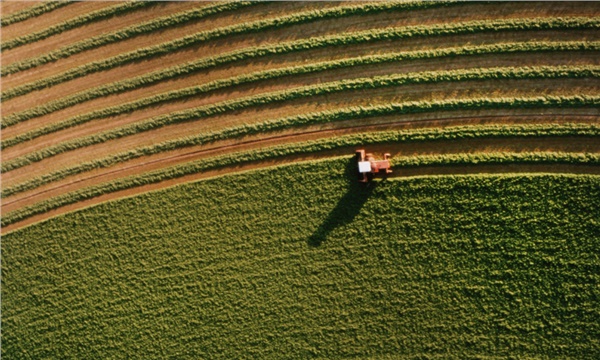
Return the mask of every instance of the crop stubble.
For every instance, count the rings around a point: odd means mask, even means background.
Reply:
[[[122,73],[133,74],[139,74],[170,65],[175,65],[198,57],[197,54],[208,55],[213,55],[224,52],[246,47],[259,41],[260,43],[279,42],[293,34],[304,34],[299,38],[305,38],[309,35],[335,33],[343,30],[348,31],[360,29],[362,25],[366,29],[371,29],[380,22],[383,15],[389,17],[399,24],[404,24],[393,17],[398,14],[393,12],[389,15],[382,14],[374,15],[367,15],[366,17],[373,16],[374,22],[361,21],[356,19],[366,18],[364,16],[318,21],[316,25],[311,23],[304,25],[296,25],[291,29],[285,28],[278,30],[270,30],[262,33],[260,38],[252,34],[246,35],[238,35],[219,40],[214,44],[209,43],[205,46],[196,47],[190,50],[184,50],[154,59],[148,59],[141,64],[125,65],[113,70],[103,71],[101,75],[91,75],[85,77],[87,81],[80,85],[97,84],[109,81],[115,81],[122,78]],[[471,12],[469,8],[465,9],[461,11],[454,10],[466,21],[486,17]],[[49,93],[56,94],[63,94],[67,91],[81,91],[76,82],[71,81],[69,86],[65,90],[60,89]],[[433,12],[435,20],[428,23],[443,23],[443,17],[437,18],[437,13]],[[251,43],[240,43],[232,40],[237,37],[245,39]],[[452,11],[457,6],[452,6],[446,9],[438,9],[438,12]],[[52,97],[48,94],[38,94],[41,98]],[[563,9],[567,13],[579,14],[579,11],[570,11]],[[329,21],[331,29],[320,22]],[[298,30],[298,26],[307,28],[301,31],[290,31],[294,29]],[[5,85],[9,87],[11,77],[5,80]],[[46,76],[53,71],[37,72]],[[97,60],[98,56],[93,56],[89,59]],[[58,68],[57,64],[53,64],[53,70]],[[78,65],[85,64],[85,60],[76,64]],[[545,11],[540,11],[538,16],[543,15]],[[20,83],[29,82],[21,79]],[[415,12],[428,10],[414,10]],[[404,15],[409,19],[411,15]],[[131,50],[130,46],[124,50]],[[504,18],[512,18],[511,15]],[[408,14],[414,13],[409,10]]]

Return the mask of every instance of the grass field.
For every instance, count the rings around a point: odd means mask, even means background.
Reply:
[[[600,2],[422,2],[418,1],[286,2],[1,2],[1,96],[2,356],[8,359],[71,358],[358,358],[362,359],[431,358],[595,358],[600,352],[600,308],[597,303],[600,170]],[[387,179],[359,188],[351,157],[359,147],[380,156],[391,152],[394,171]]]
[[[3,355],[9,358],[174,357],[230,358],[292,357],[297,358],[393,358],[482,357],[493,356],[591,358],[598,352],[598,254],[599,179],[592,175],[488,175],[425,177],[380,182],[367,189],[357,187],[347,169],[354,164],[345,158],[231,175],[100,205],[3,236]]]

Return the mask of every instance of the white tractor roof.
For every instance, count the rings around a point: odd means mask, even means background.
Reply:
[[[359,173],[366,173],[371,171],[371,163],[368,161],[362,161],[358,162],[359,169]]]

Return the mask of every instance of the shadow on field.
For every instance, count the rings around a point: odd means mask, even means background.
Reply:
[[[356,158],[352,157],[348,162],[345,169],[344,176],[348,183],[348,188],[333,210],[329,214],[325,220],[313,234],[309,237],[307,242],[310,247],[317,247],[321,245],[332,231],[338,227],[352,222],[374,190],[377,186],[377,182],[371,182],[366,184],[357,182],[357,175],[358,171]]]

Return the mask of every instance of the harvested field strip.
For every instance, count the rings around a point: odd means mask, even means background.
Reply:
[[[181,12],[124,28],[119,30],[104,34],[67,46],[43,56],[49,57],[53,61],[73,55],[77,53],[127,39],[142,34],[182,24],[193,20],[197,20],[220,12],[237,10],[245,6],[257,4],[253,2],[233,2],[206,6],[202,8],[189,10]],[[90,14],[80,18],[93,17],[94,19],[86,22],[82,18],[77,25],[69,23],[63,23],[47,29],[41,32],[26,35],[6,42],[4,46],[9,49],[31,43],[87,23],[94,21],[97,16],[99,21],[104,17],[113,16],[108,12],[111,10],[117,14],[123,13],[117,8],[129,4],[137,4],[135,3],[128,3],[116,6],[98,11],[98,13],[105,11],[107,14]],[[144,6],[152,5],[152,2],[139,2]],[[126,8],[126,10],[132,10],[136,8],[130,9]]]
[[[70,192],[123,178],[195,161],[203,160],[227,154],[246,152],[279,145],[305,142],[369,132],[396,131],[410,129],[394,123],[378,123],[374,125],[341,126],[325,130],[317,128],[305,128],[302,132],[284,133],[269,136],[259,135],[209,146],[199,146],[160,153],[156,155],[116,164],[108,168],[97,168],[84,173],[73,175],[14,195],[7,199],[2,199],[2,209],[6,213]],[[573,136],[542,136],[441,139],[433,141],[410,141],[368,145],[369,151],[381,155],[385,152],[391,153],[393,157],[466,153],[501,153],[542,152],[546,151],[568,153],[600,153],[598,135],[582,135]],[[355,148],[342,147],[322,152],[292,155],[209,170],[125,191],[138,194],[149,190],[224,174],[297,162],[347,155],[354,152]],[[497,164],[475,168],[471,166],[457,167],[441,167],[437,166],[405,168],[391,176],[409,176],[433,174],[452,174],[494,172],[553,172],[592,173],[600,175],[600,167],[591,165],[507,165]],[[464,126],[462,121],[453,122],[448,118],[447,126]],[[120,192],[104,195],[103,199],[120,197]],[[101,202],[101,198],[96,198],[93,202]],[[35,177],[31,175],[25,182]]]
[[[244,107],[270,103],[342,91],[374,88],[443,81],[455,81],[501,79],[537,79],[598,77],[600,66],[593,65],[575,67],[563,66],[545,66],[526,68],[514,68],[510,67],[496,68],[456,70],[431,72],[397,74],[368,78],[350,79],[306,86],[293,89],[257,95],[231,100],[194,109],[173,113],[179,120],[173,120],[172,122],[190,119],[186,114],[196,113],[201,114],[205,108],[210,113],[214,113],[213,109],[239,109]],[[94,112],[78,116],[51,126],[62,129],[78,125],[98,118],[98,113]],[[184,89],[182,94],[192,96],[205,91],[216,90],[223,83],[210,83],[203,86]],[[13,125],[20,122],[15,116],[2,119],[3,128]],[[134,102],[132,108],[130,104],[125,104],[124,108],[126,112],[134,110],[140,105]],[[233,79],[232,87],[244,81],[244,77]],[[108,108],[108,114],[116,114],[121,113],[121,107],[116,113],[114,108]],[[151,96],[149,100],[143,99],[141,105],[148,101],[151,105],[154,100]],[[280,72],[275,71],[273,76],[277,76]],[[229,85],[226,80],[225,85]]]
[[[553,42],[551,43],[512,43],[431,50],[427,51],[416,51],[367,56],[317,63],[280,69],[262,71],[226,79],[215,81],[201,85],[159,94],[132,102],[78,116],[43,128],[37,129],[15,137],[3,140],[1,145],[3,149],[27,140],[92,120],[120,114],[133,111],[164,102],[181,99],[228,87],[287,76],[304,74],[362,65],[369,65],[423,59],[429,59],[442,57],[473,56],[487,54],[520,53],[533,53],[551,51],[600,51],[600,42]],[[123,86],[123,83],[111,84],[80,93],[21,112],[2,117],[4,125],[9,126],[47,114],[100,97],[122,92],[136,88],[135,80],[130,86]]]
[[[393,10],[397,11],[446,6],[458,3],[441,1],[439,2],[423,2],[405,3],[401,2],[371,3],[347,6],[342,6],[330,9],[308,11],[273,19],[263,20],[245,24],[234,25],[224,28],[202,32],[155,46],[137,50],[112,58],[118,60],[121,64],[139,59],[166,53],[192,45],[196,43],[228,36],[235,34],[252,33],[272,28],[304,23],[327,18],[338,18],[360,14],[374,13]],[[15,73],[86,50],[94,47],[92,38],[72,46],[76,47],[57,51],[21,62],[2,67],[1,76]],[[234,2],[223,6],[230,5],[233,9],[237,6]],[[165,20],[165,24],[170,23]]]
[[[26,8],[21,11],[16,12],[0,18],[0,26],[4,27],[16,23],[26,20],[68,5],[72,3],[71,1],[45,1],[41,3],[27,8]],[[3,49],[6,44],[3,44]]]
[[[600,177],[585,175],[484,175],[425,177],[388,180],[367,191],[351,184],[345,172],[348,160],[340,158],[210,179],[104,204],[48,220],[5,235],[2,242],[3,300],[3,354],[8,360],[25,353],[35,358],[132,358],[160,358],[172,353],[183,359],[239,359],[249,357],[303,359],[310,357],[326,358],[438,358],[450,353],[460,359],[489,358],[492,347],[497,358],[592,358],[596,355],[598,259],[597,220],[599,213]]]
[[[377,30],[314,38],[281,44],[244,49],[220,56],[201,60],[192,63],[161,70],[136,78],[122,82],[117,86],[126,86],[130,89],[155,82],[234,62],[253,58],[294,52],[331,46],[338,46],[384,40],[398,39],[419,36],[436,36],[469,34],[481,32],[512,31],[544,30],[591,29],[600,29],[600,19],[581,18],[547,19],[534,19],[492,20],[485,22],[479,21],[429,26],[419,26]],[[81,66],[69,71],[37,81],[12,88],[2,93],[2,98],[6,100],[99,71],[105,70],[152,55],[154,50],[149,53],[141,50]],[[157,45],[155,50],[164,53],[172,51],[166,44]],[[111,88],[117,84],[110,84]]]
[[[322,113],[318,115],[329,121],[354,117],[376,116],[384,114],[393,114],[414,113],[438,111],[499,108],[523,108],[534,107],[538,108],[553,107],[597,107],[600,103],[600,97],[579,95],[568,97],[541,97],[498,99],[483,98],[473,99],[457,99],[438,101],[429,101],[411,102],[399,104],[390,104],[368,107],[356,107]],[[233,101],[226,105],[209,106],[173,114],[162,116],[119,128],[61,143],[2,163],[1,170],[4,173],[56,155],[62,153],[151,130],[192,119],[198,119],[237,109],[241,106],[249,104],[262,104],[263,97],[256,99]],[[312,121],[318,121],[314,115],[302,115],[282,121],[287,126],[294,124],[306,124]],[[376,83],[377,79],[370,79],[369,86]],[[253,125],[245,129],[253,129]]]
[[[139,175],[116,180],[60,196],[5,214],[2,218],[2,227],[38,214],[63,206],[111,192],[117,191],[209,170],[243,163],[306,153],[313,153],[343,147],[410,141],[429,141],[437,139],[449,139],[481,137],[518,137],[520,133],[538,137],[547,134],[570,136],[578,134],[588,136],[598,135],[598,126],[571,125],[565,126],[554,125],[552,126],[525,126],[513,127],[509,126],[465,127],[427,130],[383,132],[351,135],[296,144],[287,144],[253,151],[230,154],[162,169]],[[540,154],[514,154],[503,159],[499,157],[489,160],[493,163],[504,162],[532,161],[554,163],[600,163],[600,154],[559,154],[544,153]],[[67,169],[65,174],[52,174],[55,178],[69,176],[68,172],[79,170]],[[91,168],[102,166],[100,162],[85,164]],[[115,161],[115,158],[102,161]],[[45,181],[37,179],[32,181]],[[474,161],[480,158],[474,157]]]
[[[20,37],[3,42],[2,50],[8,50],[40,40],[60,33],[69,30],[97,21],[101,21],[117,15],[119,15],[145,7],[152,5],[152,2],[142,1],[136,1],[134,2],[127,2],[101,9],[55,25],[41,31],[24,35]],[[55,58],[50,61],[58,60]]]
[[[99,159],[38,177],[2,190],[1,197],[5,198],[37,188],[43,185],[96,169],[110,167],[120,163],[141,157],[186,147],[213,142],[234,137],[248,136],[254,134],[262,134],[274,131],[274,123],[265,123],[264,126],[245,126],[234,129],[228,129],[220,132],[162,143],[154,146],[141,148]],[[431,141],[447,139],[463,139],[483,137],[490,138],[517,137],[565,137],[580,136],[587,137],[600,135],[600,125],[586,124],[543,125],[501,126],[477,126],[449,128],[440,134],[439,130],[406,131],[407,137],[402,138],[401,142],[422,141]],[[318,123],[326,121],[319,117],[315,117]],[[12,203],[4,201],[3,206]],[[285,128],[284,123],[279,129]]]

